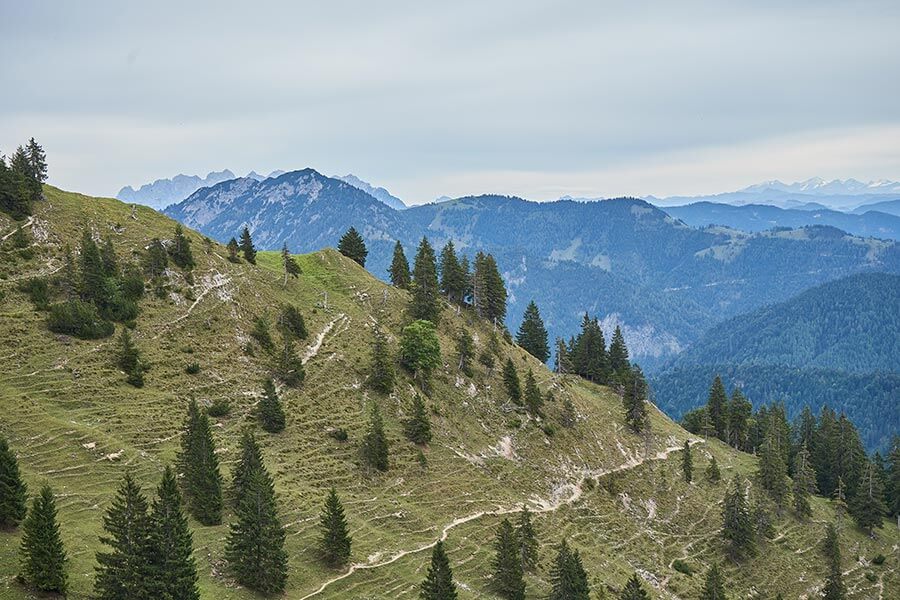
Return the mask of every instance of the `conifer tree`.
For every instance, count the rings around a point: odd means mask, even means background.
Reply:
[[[873,527],[881,528],[883,524],[883,517],[885,513],[884,501],[884,491],[880,479],[876,476],[875,469],[871,461],[867,461],[863,476],[858,485],[855,493],[850,502],[850,512],[858,526],[871,534]]]
[[[628,350],[623,335],[619,326],[617,324],[609,348],[609,367],[612,372],[618,374],[620,377],[628,371],[630,367]]]
[[[118,262],[111,237],[106,236],[104,240],[103,245],[99,248],[103,277],[115,277],[119,276],[119,271]]]
[[[412,290],[412,302],[410,308],[410,313],[413,319],[424,320],[437,324],[440,313],[440,306],[439,287],[435,255],[432,247],[427,238],[423,237],[420,243],[414,260]]]
[[[723,441],[727,441],[727,414],[726,412],[728,399],[720,376],[716,375],[710,390],[707,405],[707,411],[714,431],[714,435]]]
[[[270,377],[264,381],[264,386],[263,396],[259,402],[258,411],[261,426],[266,432],[273,433],[281,432],[285,426],[285,415],[273,381]]]
[[[649,416],[647,410],[647,385],[640,368],[635,367],[629,376],[623,396],[623,402],[625,414],[625,422],[634,433],[640,433],[646,430],[650,426]]]
[[[229,241],[226,247],[228,252],[228,260],[233,263],[237,263],[240,262],[239,251],[240,253],[240,248],[236,239],[233,236]]]
[[[117,356],[117,363],[120,369],[126,373],[126,382],[135,387],[143,387],[144,383],[143,373],[145,368],[141,360],[140,353],[138,349],[134,346],[127,328],[123,328],[118,341]]]
[[[472,276],[473,286],[473,299],[476,311],[478,315],[496,324],[502,323],[506,317],[507,305],[507,294],[504,282],[501,276],[495,260],[492,255],[479,252],[476,256],[474,266],[474,272]]]
[[[178,458],[178,467],[183,476],[183,484],[187,506],[192,515],[204,525],[218,525],[221,521],[222,503],[221,490],[222,482],[212,434],[207,415],[199,410],[196,401],[190,400],[188,414],[181,442],[181,448]]]
[[[522,400],[522,397],[520,381],[514,364],[511,358],[507,358],[503,371],[503,379],[507,394],[512,401],[517,404],[521,404]]]
[[[183,269],[190,270],[196,265],[192,253],[190,240],[185,235],[182,227],[179,222],[175,227],[172,244],[169,249],[169,254],[172,260],[172,262]]]
[[[305,379],[305,372],[302,361],[295,351],[293,335],[283,336],[283,341],[281,350],[279,354],[275,371],[275,375],[286,385],[293,388],[299,387]]]
[[[287,554],[284,548],[285,530],[278,518],[273,483],[265,468],[259,467],[250,471],[250,476],[240,498],[235,512],[236,520],[230,525],[225,554],[231,572],[240,584],[264,594],[275,594],[283,591],[287,580]]]
[[[632,577],[627,582],[619,596],[619,600],[650,600],[650,596],[645,590],[637,573],[634,573]]]
[[[143,267],[146,274],[151,278],[157,278],[163,275],[168,265],[168,254],[162,243],[158,238],[153,238],[148,246],[146,253],[143,258]],[[84,267],[82,258],[82,272]]]
[[[392,261],[389,270],[391,284],[397,288],[408,289],[411,283],[411,277],[409,263],[406,257],[402,244],[397,240],[394,247]]]
[[[846,589],[843,582],[843,576],[841,564],[841,554],[837,530],[833,524],[829,523],[826,529],[826,536],[823,545],[824,554],[828,563],[828,572],[822,594],[823,600],[844,600],[846,597]]]
[[[541,414],[543,403],[543,397],[538,387],[532,370],[530,368],[526,374],[523,397],[525,406],[529,413],[536,416]]]
[[[892,440],[891,449],[889,457],[888,482],[887,495],[889,499],[887,508],[890,515],[895,516],[900,514],[900,435],[895,435]]]
[[[245,260],[252,264],[256,264],[256,250],[252,240],[252,237],[248,227],[244,225],[240,238],[239,246]]]
[[[727,420],[728,438],[727,443],[737,449],[744,450],[748,450],[748,444],[750,420],[752,416],[752,405],[743,394],[740,389],[735,388],[727,407]]]
[[[367,431],[363,439],[360,451],[362,459],[365,465],[383,472],[388,470],[389,466],[388,455],[388,444],[384,429],[383,420],[377,403],[373,402],[371,409]]]
[[[453,240],[449,240],[442,250],[440,256],[440,290],[451,302],[462,303],[466,290],[467,285],[466,276],[463,272],[452,241]]]
[[[685,440],[682,456],[682,468],[684,480],[689,483],[692,481],[693,473],[693,466],[691,446],[689,440]]]
[[[710,460],[705,473],[708,480],[713,483],[718,483],[721,479],[721,473],[716,460],[715,456],[711,456]]]
[[[191,600],[199,600],[198,577],[195,563],[193,557],[192,535],[188,527],[188,522],[183,510],[181,495],[179,491],[175,472],[170,466],[166,466],[150,515],[151,527],[150,531],[152,582],[156,598],[165,598]]]
[[[324,562],[331,567],[338,567],[346,564],[350,557],[352,539],[350,535],[343,507],[334,487],[332,487],[326,500],[320,522],[322,533],[320,541],[320,549]]]
[[[582,320],[580,334],[571,342],[569,351],[575,374],[594,382],[606,382],[609,375],[609,366],[608,355],[602,330],[596,318],[590,318],[586,313]]]
[[[779,508],[783,506],[790,491],[787,476],[786,464],[778,446],[778,439],[772,427],[769,431],[763,444],[759,465],[758,476],[761,487],[768,492],[770,496]]]
[[[98,552],[96,556],[97,564],[93,595],[99,600],[150,600],[156,598],[154,586],[154,575],[152,565],[154,550],[151,538],[151,526],[147,500],[130,473],[126,473],[123,481],[103,520],[104,533],[99,540],[109,548],[109,552]]]
[[[41,145],[38,144],[32,136],[26,146],[25,151],[28,167],[28,175],[30,179],[38,184],[37,189],[40,194],[40,184],[46,181],[47,177],[47,166],[46,155]]]
[[[465,327],[461,327],[457,337],[456,346],[458,361],[458,370],[466,375],[471,377],[473,373],[471,361],[474,354],[474,341],[470,333]]]
[[[541,362],[545,364],[549,356],[549,349],[547,332],[542,319],[538,308],[533,299],[528,305],[525,310],[522,323],[516,335],[516,343]]]
[[[422,385],[425,386],[431,374],[441,363],[440,344],[433,322],[425,320],[417,320],[403,329],[400,345],[399,359],[401,364],[407,369],[412,372]]]
[[[371,387],[376,390],[384,394],[389,394],[393,389],[395,377],[395,373],[387,337],[381,329],[376,326],[373,331],[372,354],[372,360],[370,372],[368,380]]]
[[[67,243],[63,248],[64,258],[60,281],[60,286],[66,300],[70,301],[75,299],[79,286],[77,271],[75,264],[75,260],[70,247]]]
[[[432,436],[430,422],[426,409],[424,399],[417,393],[413,400],[412,415],[404,424],[404,432],[407,439],[416,444],[423,445],[431,441]]]
[[[516,530],[519,547],[519,552],[521,559],[523,569],[534,569],[538,563],[538,559],[539,545],[536,532],[531,518],[531,514],[526,505],[519,513],[519,517]]]
[[[569,349],[565,341],[561,338],[557,338],[555,344],[556,348],[556,352],[554,360],[554,372],[558,374],[566,374],[572,372],[572,363]]]
[[[569,428],[574,427],[577,422],[577,411],[570,397],[566,395],[563,400],[562,405],[562,411],[560,419],[560,423],[565,427]]]
[[[583,567],[578,551],[569,549],[567,542],[564,539],[561,543],[551,571],[550,578],[552,587],[549,600],[590,600],[590,591],[586,573]]]
[[[5,437],[0,434],[0,528],[7,529],[15,527],[25,518],[27,510],[27,487],[21,477],[16,456],[11,450]]]
[[[87,301],[93,302],[99,306],[103,304],[105,293],[103,264],[99,249],[92,237],[90,231],[86,229],[82,236],[79,260],[80,279],[79,292],[82,298]]]
[[[230,494],[233,505],[236,507],[243,495],[244,490],[248,488],[250,476],[253,471],[259,468],[263,468],[263,462],[260,448],[253,433],[249,429],[245,429],[242,434],[240,445],[240,457],[233,473]]]
[[[723,524],[722,535],[728,544],[730,556],[735,559],[747,554],[752,553],[754,545],[753,525],[744,485],[736,474],[732,483],[726,491],[723,510]]]
[[[795,459],[795,469],[792,488],[793,502],[794,509],[797,515],[801,520],[812,516],[812,510],[809,501],[809,495],[816,492],[816,478],[811,463],[810,456],[805,444],[802,446]]]
[[[289,277],[297,278],[302,272],[301,268],[299,264],[289,251],[286,243],[284,243],[281,253],[282,265],[284,272],[284,276],[283,287],[286,287],[287,283]]]
[[[292,337],[298,339],[304,339],[308,337],[308,333],[304,318],[298,309],[293,304],[286,304],[283,307],[277,319],[277,326],[283,337]]]
[[[22,559],[22,569],[21,576],[33,587],[42,592],[52,592],[65,595],[67,590],[66,555],[60,535],[54,496],[50,487],[45,485],[34,501],[22,528],[23,532],[20,552]]]
[[[713,563],[708,570],[704,584],[701,593],[700,600],[726,600],[726,596],[724,586],[724,578],[717,563]]]
[[[425,579],[421,585],[420,600],[457,600],[456,586],[453,580],[452,571],[442,541],[438,541],[433,548],[430,566]]]
[[[495,556],[493,564],[493,584],[498,594],[508,600],[525,600],[525,585],[519,544],[516,533],[508,519],[503,519],[497,531],[495,543]]]
[[[338,249],[340,253],[356,262],[364,268],[368,251],[362,237],[353,226],[350,228],[340,239],[338,245]]]

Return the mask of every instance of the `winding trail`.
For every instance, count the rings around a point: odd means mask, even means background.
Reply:
[[[409,555],[423,552],[433,548],[440,541],[446,541],[451,530],[459,526],[486,516],[499,516],[518,513],[521,509],[521,504],[513,507],[501,508],[491,511],[481,511],[456,519],[444,526],[438,539],[413,549],[401,551],[382,561],[351,564],[347,571],[324,582],[314,591],[303,596],[298,600],[307,600],[322,593],[331,585],[349,577],[357,571],[370,570],[389,565]],[[635,468],[646,462],[667,459],[670,453],[683,450],[683,445],[669,447],[649,457],[629,460],[619,466],[608,469],[583,472],[577,483],[566,485],[572,490],[569,496],[553,500],[543,500],[531,501],[537,506],[531,512],[535,514],[552,512],[577,502],[583,494],[583,484],[589,478],[594,478]],[[689,441],[692,446],[704,441],[699,439],[693,439]]]
[[[4,241],[11,237],[11,236],[15,234],[19,227],[24,229],[32,225],[34,221],[34,217],[30,216],[26,221],[26,222],[20,225],[16,226],[13,230],[2,237],[0,241]]]
[[[340,322],[346,322],[349,318],[344,313],[340,313],[331,321],[325,325],[321,332],[317,335],[313,344],[309,346],[304,354],[301,358],[301,364],[305,365],[308,361],[317,355],[322,345],[327,334]]]
[[[184,314],[163,326],[164,329],[168,329],[190,316],[194,309],[210,291],[224,287],[231,283],[231,278],[223,274],[216,271],[204,276],[203,290],[197,297]],[[163,333],[162,331],[153,338],[159,338]]]

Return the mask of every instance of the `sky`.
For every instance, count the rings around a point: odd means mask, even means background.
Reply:
[[[32,136],[45,146],[50,164],[50,183],[73,191],[112,196],[121,188],[183,173],[200,174],[227,168],[239,174],[311,167],[331,176],[352,173],[413,204],[469,194],[504,193],[542,201],[565,195],[590,197],[705,194],[737,189],[766,179],[794,181],[812,177],[900,180],[900,1],[619,2],[462,2],[190,2],[0,1],[0,152],[7,153]]]

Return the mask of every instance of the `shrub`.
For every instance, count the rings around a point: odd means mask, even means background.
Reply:
[[[542,428],[542,430],[548,437],[552,437],[555,433],[555,429],[552,424],[548,423],[544,423],[541,428]]]
[[[675,559],[672,566],[675,570],[688,576],[692,576],[694,574],[694,570],[689,564],[684,561],[680,559]]]
[[[223,417],[229,414],[231,410],[231,406],[229,400],[224,398],[220,398],[213,401],[206,411],[209,416],[215,418]]]
[[[879,553],[879,554],[875,556],[872,560],[872,564],[877,565],[881,565],[885,562],[886,558],[883,554]]]
[[[260,316],[255,319],[253,329],[250,333],[250,337],[257,341],[260,346],[265,349],[271,349],[273,344],[269,329],[268,321],[264,317]]]
[[[50,299],[49,287],[46,280],[41,278],[32,278],[20,283],[19,287],[20,291],[27,294],[34,307],[38,310],[45,310],[49,307]]]
[[[308,333],[303,316],[295,306],[291,305],[285,305],[278,317],[278,326],[283,335],[291,335],[298,339],[304,339],[308,337]]]
[[[48,317],[48,327],[52,332],[69,335],[82,339],[98,339],[110,336],[115,331],[112,323],[102,318],[92,304],[78,300],[72,300],[62,303],[55,304],[50,307],[50,313]]]
[[[345,429],[341,428],[336,428],[328,430],[328,435],[334,439],[341,442],[347,441],[348,435]]]
[[[199,373],[201,369],[199,363],[194,362],[189,364],[185,368],[185,373],[193,375]]]

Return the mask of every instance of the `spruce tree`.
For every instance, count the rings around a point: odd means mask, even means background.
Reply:
[[[700,596],[700,600],[726,600],[726,596],[724,586],[724,578],[717,563],[713,563],[707,572],[706,578]]]
[[[183,484],[187,506],[192,515],[204,525],[216,525],[221,522],[222,504],[221,489],[222,481],[208,417],[205,412],[200,411],[195,400],[191,400],[181,442],[181,448],[178,458],[178,467],[183,476]]]
[[[442,541],[438,541],[433,548],[430,566],[425,579],[421,585],[420,600],[457,600],[456,586],[453,580],[452,571]]]
[[[300,265],[298,264],[296,260],[289,251],[286,243],[284,243],[281,253],[282,266],[284,271],[283,287],[286,287],[287,283],[289,277],[297,278],[302,272]]]
[[[249,485],[250,476],[255,469],[263,468],[263,462],[260,448],[253,433],[248,429],[243,431],[240,444],[240,455],[238,462],[232,475],[232,482],[230,490],[230,494],[235,508],[244,494],[244,490],[248,489]]]
[[[241,232],[239,247],[245,260],[252,264],[256,264],[256,251],[249,228],[246,225]]]
[[[516,335],[516,343],[542,363],[546,363],[550,354],[549,349],[547,332],[537,306],[533,300],[528,305],[525,310],[522,323]]]
[[[461,327],[456,342],[456,347],[458,359],[458,371],[459,371],[470,377],[474,374],[472,367],[472,360],[474,353],[474,341],[470,333],[465,327]]]
[[[876,475],[874,466],[871,461],[867,461],[863,476],[849,505],[850,512],[858,526],[871,534],[873,527],[881,528],[883,524],[883,517],[885,513],[884,499],[884,492],[881,481]]]
[[[647,410],[647,385],[642,372],[637,366],[628,376],[623,396],[623,402],[625,414],[625,422],[634,433],[640,433],[646,430],[650,426],[649,416]]]
[[[693,473],[693,466],[691,446],[689,440],[685,440],[682,455],[682,469],[684,480],[689,483],[692,481]]]
[[[66,300],[70,301],[75,299],[79,288],[77,269],[75,265],[75,260],[70,247],[67,243],[63,249],[64,260],[59,281],[61,289]]]
[[[338,249],[340,253],[356,262],[361,266],[365,266],[366,259],[368,252],[364,240],[354,227],[351,227],[340,239],[338,245]]]
[[[527,507],[523,507],[519,514],[516,532],[519,548],[519,552],[523,569],[533,569],[537,566],[538,562],[539,543],[538,543],[536,531],[532,522],[531,514]]]
[[[511,358],[507,358],[503,371],[503,377],[504,383],[508,397],[516,404],[521,404],[522,400],[522,395],[520,381],[514,364]]]
[[[298,309],[293,304],[285,304],[277,317],[277,326],[283,337],[291,337],[297,339],[304,339],[308,337],[308,333],[304,318]]]
[[[551,586],[550,600],[590,600],[589,584],[578,551],[569,549],[567,543],[564,539],[561,543],[550,574]]]
[[[102,270],[103,275],[108,278],[119,276],[119,271],[118,262],[113,243],[111,237],[106,236],[104,240],[103,245],[99,248]]]
[[[728,438],[727,443],[737,449],[747,451],[748,449],[749,428],[752,415],[752,405],[743,394],[740,389],[735,388],[727,407],[727,420]]]
[[[385,333],[378,327],[376,326],[373,331],[372,353],[371,366],[368,382],[372,388],[384,394],[388,394],[392,392],[395,378],[395,373],[387,337]]]
[[[773,501],[780,509],[785,503],[790,490],[788,481],[786,464],[778,446],[778,439],[773,428],[770,427],[762,448],[759,465],[758,476],[761,487],[768,492]]]
[[[240,248],[236,239],[233,236],[229,241],[226,247],[228,252],[228,260],[233,263],[237,263],[240,262],[239,251],[240,253]]]
[[[708,480],[713,483],[718,483],[721,479],[721,473],[716,460],[715,456],[711,456],[705,473]]]
[[[496,554],[493,563],[493,585],[498,594],[508,600],[525,600],[525,585],[519,544],[516,533],[508,519],[504,519],[498,528],[494,545]]]
[[[104,269],[99,249],[92,237],[90,231],[86,229],[83,233],[79,258],[79,272],[80,276],[79,287],[79,292],[83,300],[95,303],[100,308],[105,300]]]
[[[149,244],[142,260],[144,272],[151,278],[158,278],[163,276],[168,264],[168,254],[162,243],[158,238],[153,238]],[[82,273],[84,267],[82,258]]]
[[[5,437],[0,434],[0,528],[5,529],[14,528],[25,518],[27,510],[27,487],[21,477],[16,456],[11,450]]]
[[[565,341],[561,338],[557,338],[555,343],[556,349],[556,354],[554,360],[554,372],[558,374],[564,374],[571,373],[573,367],[570,354],[569,349]]]
[[[183,269],[190,270],[196,265],[192,253],[190,240],[185,235],[180,223],[175,226],[172,244],[169,249],[169,254],[172,260],[172,262]]]
[[[100,538],[101,543],[109,547],[109,551],[96,553],[97,564],[93,595],[99,600],[152,600],[159,597],[155,594],[153,564],[155,553],[151,539],[151,522],[146,498],[129,472],[125,476],[114,500],[103,519],[104,534]]]
[[[283,591],[287,581],[287,554],[284,548],[286,534],[277,514],[273,482],[264,468],[260,467],[252,470],[235,511],[236,520],[230,525],[225,551],[230,572],[241,585],[265,594],[275,594]]]
[[[275,369],[275,374],[279,380],[289,387],[295,388],[300,386],[305,378],[305,372],[302,361],[295,351],[294,344],[294,340],[292,335],[283,336],[281,349],[278,355],[277,362]]]
[[[389,466],[388,453],[388,444],[384,429],[384,423],[377,403],[373,402],[371,406],[369,421],[366,434],[363,439],[360,450],[362,460],[365,465],[383,472],[388,470]]]
[[[729,553],[734,559],[753,552],[754,544],[753,523],[744,486],[736,474],[732,483],[726,491],[723,509],[723,523],[722,534],[728,545]]]
[[[45,182],[47,178],[47,166],[46,155],[41,145],[38,144],[32,136],[25,148],[25,154],[27,158],[28,170],[28,175],[31,180],[39,184]],[[40,191],[40,186],[38,185],[38,191]]]
[[[151,580],[156,598],[199,600],[198,577],[193,555],[192,537],[184,511],[175,472],[170,466],[166,466],[150,515],[150,542],[153,554],[151,560],[152,575]]]
[[[562,405],[562,412],[560,418],[560,422],[564,427],[569,428],[574,427],[577,422],[577,411],[570,397],[566,395],[563,400]]]
[[[492,255],[479,252],[476,256],[474,266],[474,272],[472,276],[473,288],[472,292],[475,308],[478,315],[496,324],[502,323],[506,317],[507,305],[507,292],[495,260]]]
[[[609,367],[612,372],[621,376],[627,373],[630,368],[629,355],[625,342],[624,337],[619,326],[617,324],[609,348]]]
[[[398,239],[395,244],[393,252],[392,262],[388,271],[389,272],[391,284],[397,288],[406,289],[410,288],[411,279],[410,268],[402,245]]]
[[[127,328],[123,328],[118,341],[117,356],[117,365],[122,371],[126,373],[126,382],[135,387],[143,387],[144,383],[143,373],[145,368],[141,360],[140,353],[138,349],[134,346]]]
[[[407,439],[416,444],[423,445],[431,441],[432,436],[430,422],[426,409],[424,399],[417,393],[413,399],[412,415],[404,424],[404,432]]]
[[[716,375],[710,390],[707,405],[707,411],[714,431],[714,435],[723,441],[727,441],[727,414],[726,412],[728,399],[720,376]]]
[[[526,375],[523,397],[525,406],[529,413],[536,416],[541,414],[543,402],[543,397],[538,387],[531,369],[529,369]]]
[[[467,285],[466,277],[463,272],[457,256],[455,250],[452,240],[449,240],[442,250],[440,256],[440,290],[451,302],[462,303],[465,293]]]
[[[282,431],[285,426],[285,415],[273,381],[270,377],[263,382],[263,394],[258,406],[258,413],[261,427],[267,432],[272,433],[277,433]]]
[[[825,539],[823,545],[823,549],[828,565],[828,573],[822,593],[823,600],[844,600],[846,597],[846,589],[843,582],[843,576],[841,564],[841,554],[839,540],[837,530],[833,523],[827,524]]]
[[[65,595],[67,590],[66,555],[60,535],[54,496],[51,488],[45,485],[34,501],[22,528],[23,532],[20,551],[22,562],[21,576],[34,588],[42,592],[52,592]]]
[[[795,459],[795,469],[792,488],[793,502],[793,506],[798,518],[803,519],[812,516],[812,510],[809,501],[809,496],[817,491],[816,486],[816,477],[811,463],[810,456],[805,444],[802,446]]]
[[[331,567],[338,567],[346,564],[350,557],[352,539],[350,535],[343,507],[334,487],[329,491],[320,520],[322,535],[320,539],[320,550],[324,562]]]
[[[651,600],[649,595],[645,590],[636,572],[628,581],[619,595],[619,600]]]
[[[437,324],[440,313],[440,304],[439,287],[435,255],[432,247],[427,238],[423,237],[420,243],[414,260],[412,290],[412,302],[410,308],[410,313],[413,319],[426,320]]]

